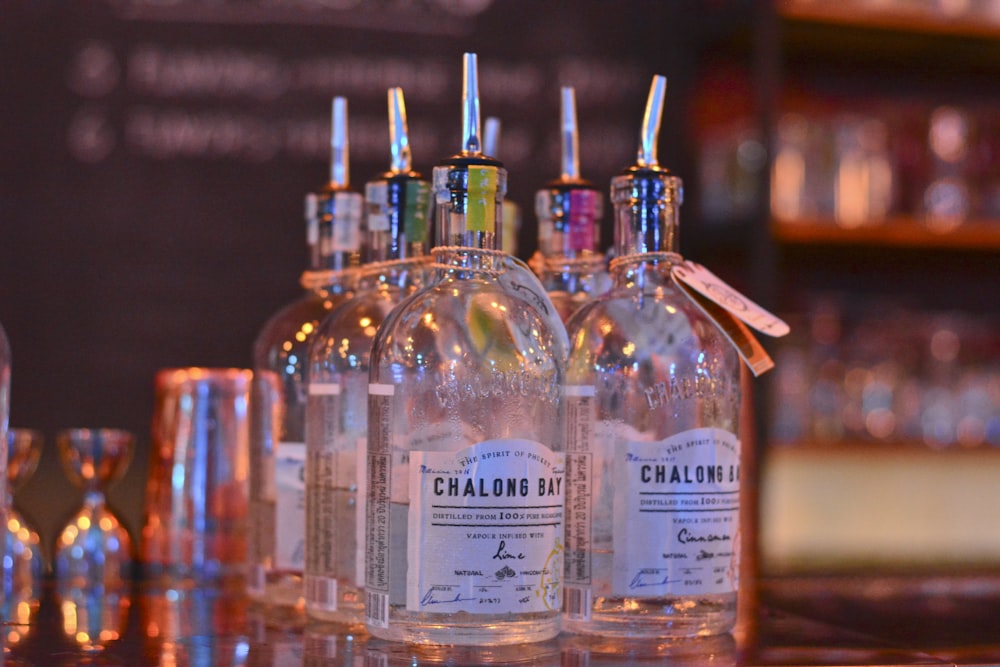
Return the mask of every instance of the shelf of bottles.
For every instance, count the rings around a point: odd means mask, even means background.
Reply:
[[[962,253],[980,263],[1000,250],[1000,121],[998,99],[941,83],[942,68],[963,67],[962,48],[974,43],[981,53],[992,53],[1000,41],[1000,3],[926,0],[830,3],[787,0],[776,5],[785,28],[809,25],[869,45],[864,58],[879,63],[874,71],[837,72],[838,64],[829,63],[835,72],[816,85],[805,85],[792,74],[786,84],[773,134],[770,193],[770,234],[790,258],[806,248],[837,247],[873,248],[885,253],[911,251],[931,258],[941,251]],[[931,450],[1000,451],[1000,347],[995,312],[990,308],[943,311],[929,305],[901,306],[898,299],[885,302],[857,292],[818,298],[801,317],[798,340],[785,342],[777,353],[779,374],[773,385],[772,441],[778,445],[920,447]],[[898,72],[903,83],[875,95],[862,93],[859,82],[871,84],[882,75],[873,72]],[[930,64],[926,86],[909,78],[915,62]],[[972,287],[954,277],[948,290]],[[885,38],[881,53],[871,42]],[[933,44],[940,37],[954,41]]]
[[[895,104],[888,101],[864,109],[839,112],[786,112],[778,119],[771,186],[772,232],[778,241],[789,243],[834,243],[995,251],[1000,248],[1000,159],[1000,122],[994,108],[951,105]]]
[[[858,28],[900,31],[933,35],[950,35],[1000,38],[1000,4],[992,0],[843,0],[839,2],[824,2],[820,0],[781,0],[777,6],[779,13],[784,19],[798,21]]]
[[[831,294],[816,299],[811,309],[792,325],[793,335],[776,352],[776,374],[773,382],[771,442],[778,447],[806,444],[815,447],[883,446],[888,449],[900,447],[961,451],[1000,451],[1000,327],[996,317],[958,312],[929,312],[871,300],[866,303],[856,297],[849,299]]]

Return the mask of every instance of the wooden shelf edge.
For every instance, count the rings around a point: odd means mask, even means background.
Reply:
[[[952,16],[933,12],[929,7],[922,7],[914,2],[912,6],[882,8],[866,3],[854,1],[834,2],[825,2],[821,0],[779,0],[777,7],[778,15],[786,20],[826,24],[863,29],[875,29],[917,34],[940,35],[987,39],[1000,39],[1000,17],[994,18],[972,13]]]
[[[837,458],[854,456],[869,457],[873,456],[938,457],[1000,457],[1000,447],[985,443],[972,447],[965,447],[957,445],[938,449],[932,448],[920,442],[883,442],[859,440],[847,440],[827,443],[808,442],[772,444],[768,445],[765,456],[782,458],[793,457],[833,457]]]
[[[840,227],[831,220],[807,219],[792,221],[774,219],[771,223],[772,236],[779,242],[787,244],[814,245],[841,245],[903,247],[931,249],[949,249],[992,252],[1000,250],[1000,221],[986,220],[969,220],[950,232],[935,232],[927,228],[919,218],[897,217],[879,223],[853,228]]]

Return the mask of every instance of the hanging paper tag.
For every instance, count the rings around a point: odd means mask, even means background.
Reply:
[[[675,276],[674,281],[688,297],[704,314],[715,322],[726,337],[734,346],[755,377],[759,376],[774,367],[773,361],[747,326],[729,312],[679,280]]]
[[[790,331],[786,323],[748,299],[728,285],[703,266],[687,259],[673,265],[671,276],[676,284],[701,311],[718,325],[723,333],[736,349],[754,375],[758,376],[774,367],[774,362],[744,322],[764,333],[774,336],[783,336]]]
[[[691,288],[758,331],[774,337],[782,337],[790,332],[788,324],[735,290],[702,265],[689,260],[685,260],[673,266],[672,276],[679,285]]]

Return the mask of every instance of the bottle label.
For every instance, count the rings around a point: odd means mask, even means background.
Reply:
[[[356,489],[353,513],[355,545],[355,565],[354,580],[359,588],[364,587],[365,577],[365,523],[367,499],[367,437],[359,437],[357,441],[356,451],[344,454],[351,457],[354,468]]]
[[[406,608],[413,612],[493,614],[542,612],[561,609],[563,566],[562,544],[565,482],[565,457],[532,440],[500,439],[482,442],[456,452],[412,451],[409,464],[410,492],[407,549],[408,562]]]
[[[406,183],[405,198],[405,205],[403,217],[403,231],[408,242],[417,243],[426,243],[428,235],[428,220],[431,208],[431,191],[428,183],[418,180],[411,180]]]
[[[369,232],[386,232],[390,230],[390,220],[387,211],[389,205],[388,198],[388,185],[385,180],[368,182],[365,187],[365,198],[368,205],[367,228]]]
[[[346,426],[344,412],[351,410],[344,399],[352,394],[350,385],[344,386],[337,382],[313,382],[309,384],[309,402],[307,432],[309,441],[306,474],[307,529],[305,578],[306,602],[328,611],[337,611],[338,580],[345,579],[351,587],[362,587],[364,580],[364,532],[366,489],[365,468],[367,457],[367,438],[344,432]],[[358,396],[360,401],[366,405],[367,392]],[[367,381],[359,388],[367,390]]]
[[[590,559],[591,541],[592,499],[592,462],[591,445],[593,420],[592,416],[595,388],[591,385],[565,387],[566,422],[571,430],[567,435],[566,468],[567,487],[566,496],[566,584],[591,584],[591,563]]]
[[[496,200],[498,188],[498,173],[496,167],[485,165],[468,165],[467,187],[466,229],[469,231],[490,232],[496,232],[496,213],[497,205]]]
[[[336,192],[333,198],[333,218],[329,252],[356,252],[360,250],[361,242],[361,219],[363,208],[363,198],[360,194],[352,192]]]
[[[340,410],[341,384],[334,382],[311,382],[308,386],[308,399],[306,432],[307,436],[306,497],[306,550],[304,592],[307,604],[329,611],[337,611],[337,592],[335,534],[338,516],[337,482],[340,471],[338,453],[332,444],[337,433],[337,416]]]
[[[335,577],[306,574],[303,579],[303,587],[304,595],[307,605],[320,608],[325,611],[333,612],[338,610],[338,583]]]
[[[392,501],[391,490],[394,478],[392,473],[391,420],[392,403],[395,386],[390,384],[372,383],[369,387],[369,413],[368,417],[369,447],[366,457],[367,499],[365,530],[366,557],[365,562],[365,623],[379,627],[388,627],[389,617],[389,595],[394,569],[391,529],[395,522],[393,508],[401,505]]]
[[[592,581],[592,540],[593,468],[591,448],[595,387],[591,385],[569,385],[564,388],[567,427],[566,454],[565,576],[566,592],[564,611],[571,618],[589,620],[590,605],[589,596]]]
[[[276,534],[275,555],[275,568],[284,571],[302,571],[305,558],[305,475],[306,445],[301,442],[279,442],[275,449],[276,518],[275,525]]]
[[[613,595],[625,597],[651,597],[734,593],[737,589],[739,550],[739,477],[740,443],[734,434],[719,428],[695,428],[656,442],[627,441],[614,455]]]
[[[595,236],[595,214],[597,203],[598,193],[592,190],[578,189],[570,192],[569,197],[570,204],[568,226],[570,248],[575,251],[592,250],[596,247]]]

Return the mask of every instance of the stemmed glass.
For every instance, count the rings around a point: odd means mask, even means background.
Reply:
[[[109,591],[124,587],[131,580],[132,542],[127,531],[106,503],[105,489],[123,475],[131,461],[135,442],[134,434],[120,429],[78,429],[60,430],[56,439],[59,456],[66,475],[84,491],[83,505],[61,532],[56,543],[54,562],[58,586],[61,592],[99,587]]]
[[[13,505],[13,496],[35,472],[40,458],[44,437],[38,429],[12,428],[8,430],[6,505],[7,516],[3,565],[4,616],[10,624],[6,639],[9,646],[24,638],[30,628],[30,617],[39,607],[44,564],[39,534]]]

